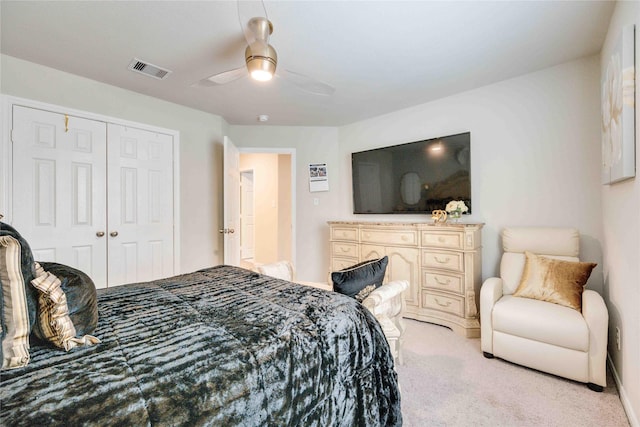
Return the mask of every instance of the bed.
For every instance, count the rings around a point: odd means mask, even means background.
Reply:
[[[402,424],[397,377],[388,345],[378,323],[370,312],[354,299],[340,294],[298,285],[232,266],[218,266],[171,278],[98,290],[98,324],[93,334],[102,341],[94,346],[74,348],[68,352],[32,342],[30,350],[31,359],[25,367],[0,371],[0,424],[4,426],[23,425],[103,425],[328,426],[393,426]]]

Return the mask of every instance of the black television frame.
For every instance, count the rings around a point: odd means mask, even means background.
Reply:
[[[444,209],[449,200],[464,200],[469,210],[465,213],[470,215],[472,210],[471,161],[471,132],[463,132],[462,133],[392,145],[351,153],[353,214],[379,214],[383,215],[412,214],[431,214],[434,209]],[[389,205],[389,197],[393,198],[394,209],[362,209],[362,202],[358,200],[362,191],[359,184],[361,167],[356,165],[356,161],[361,161],[368,156],[376,157],[376,153],[383,153],[392,157],[394,152],[404,152],[407,157],[411,151],[424,153],[422,158],[416,155],[410,160],[402,160],[419,164],[423,169],[415,172],[420,177],[420,199],[417,204],[412,205],[404,202],[400,194],[400,177],[409,171],[391,169],[392,179],[380,183],[387,188],[379,190],[386,193],[385,203]],[[429,154],[438,144],[443,151],[442,159],[438,160],[433,154]],[[434,179],[439,174],[449,174]],[[430,167],[428,156],[432,158]],[[460,163],[456,170],[455,162]],[[430,193],[438,197],[429,197]],[[447,191],[447,185],[452,189]],[[442,170],[448,169],[451,173]],[[365,176],[362,180],[368,181]]]

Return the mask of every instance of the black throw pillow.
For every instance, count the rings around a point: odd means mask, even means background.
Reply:
[[[331,277],[335,291],[352,297],[361,302],[374,290],[382,285],[388,262],[388,256],[375,260],[370,260],[359,263],[346,269],[331,273]]]
[[[53,262],[38,262],[44,270],[56,276],[61,282],[61,288],[65,294],[70,317],[76,330],[76,336],[83,336],[92,332],[96,329],[98,320],[97,294],[95,285],[91,278],[83,272],[69,266]],[[43,337],[43,334],[38,330],[36,334]]]

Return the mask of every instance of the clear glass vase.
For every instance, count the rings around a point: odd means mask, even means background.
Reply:
[[[461,210],[457,210],[449,213],[449,217],[452,221],[454,223],[459,223],[462,214]]]

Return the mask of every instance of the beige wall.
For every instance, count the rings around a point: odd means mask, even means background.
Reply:
[[[254,170],[254,258],[256,263],[268,263],[278,261],[278,244],[279,204],[278,186],[279,178],[279,160],[277,154],[261,154],[240,153],[240,170]]]
[[[292,250],[291,246],[292,238],[292,207],[291,174],[292,170],[291,165],[291,155],[287,154],[278,154],[278,205],[280,208],[278,212],[278,249],[277,251],[279,260],[292,260]]]
[[[217,231],[221,224],[222,212],[222,137],[227,128],[226,122],[220,117],[136,93],[8,56],[2,54],[2,67],[0,93],[141,123],[177,130],[180,134],[181,210],[181,270],[186,272],[221,263],[223,259],[222,241]],[[7,191],[3,182],[0,191]]]
[[[621,397],[633,426],[639,426],[640,408],[640,262],[640,181],[640,176],[633,179],[611,185],[601,186],[604,233],[603,246],[605,255],[603,260],[605,277],[604,294],[608,306],[610,319],[609,336],[609,353],[622,384]],[[635,95],[636,115],[635,119],[636,175],[640,173],[640,72],[640,2],[618,2],[610,23],[608,34],[601,53],[601,75],[605,74],[607,64],[616,40],[620,36],[622,27],[631,24],[635,24],[636,91]],[[615,339],[615,327],[621,328],[621,350],[617,350]]]

